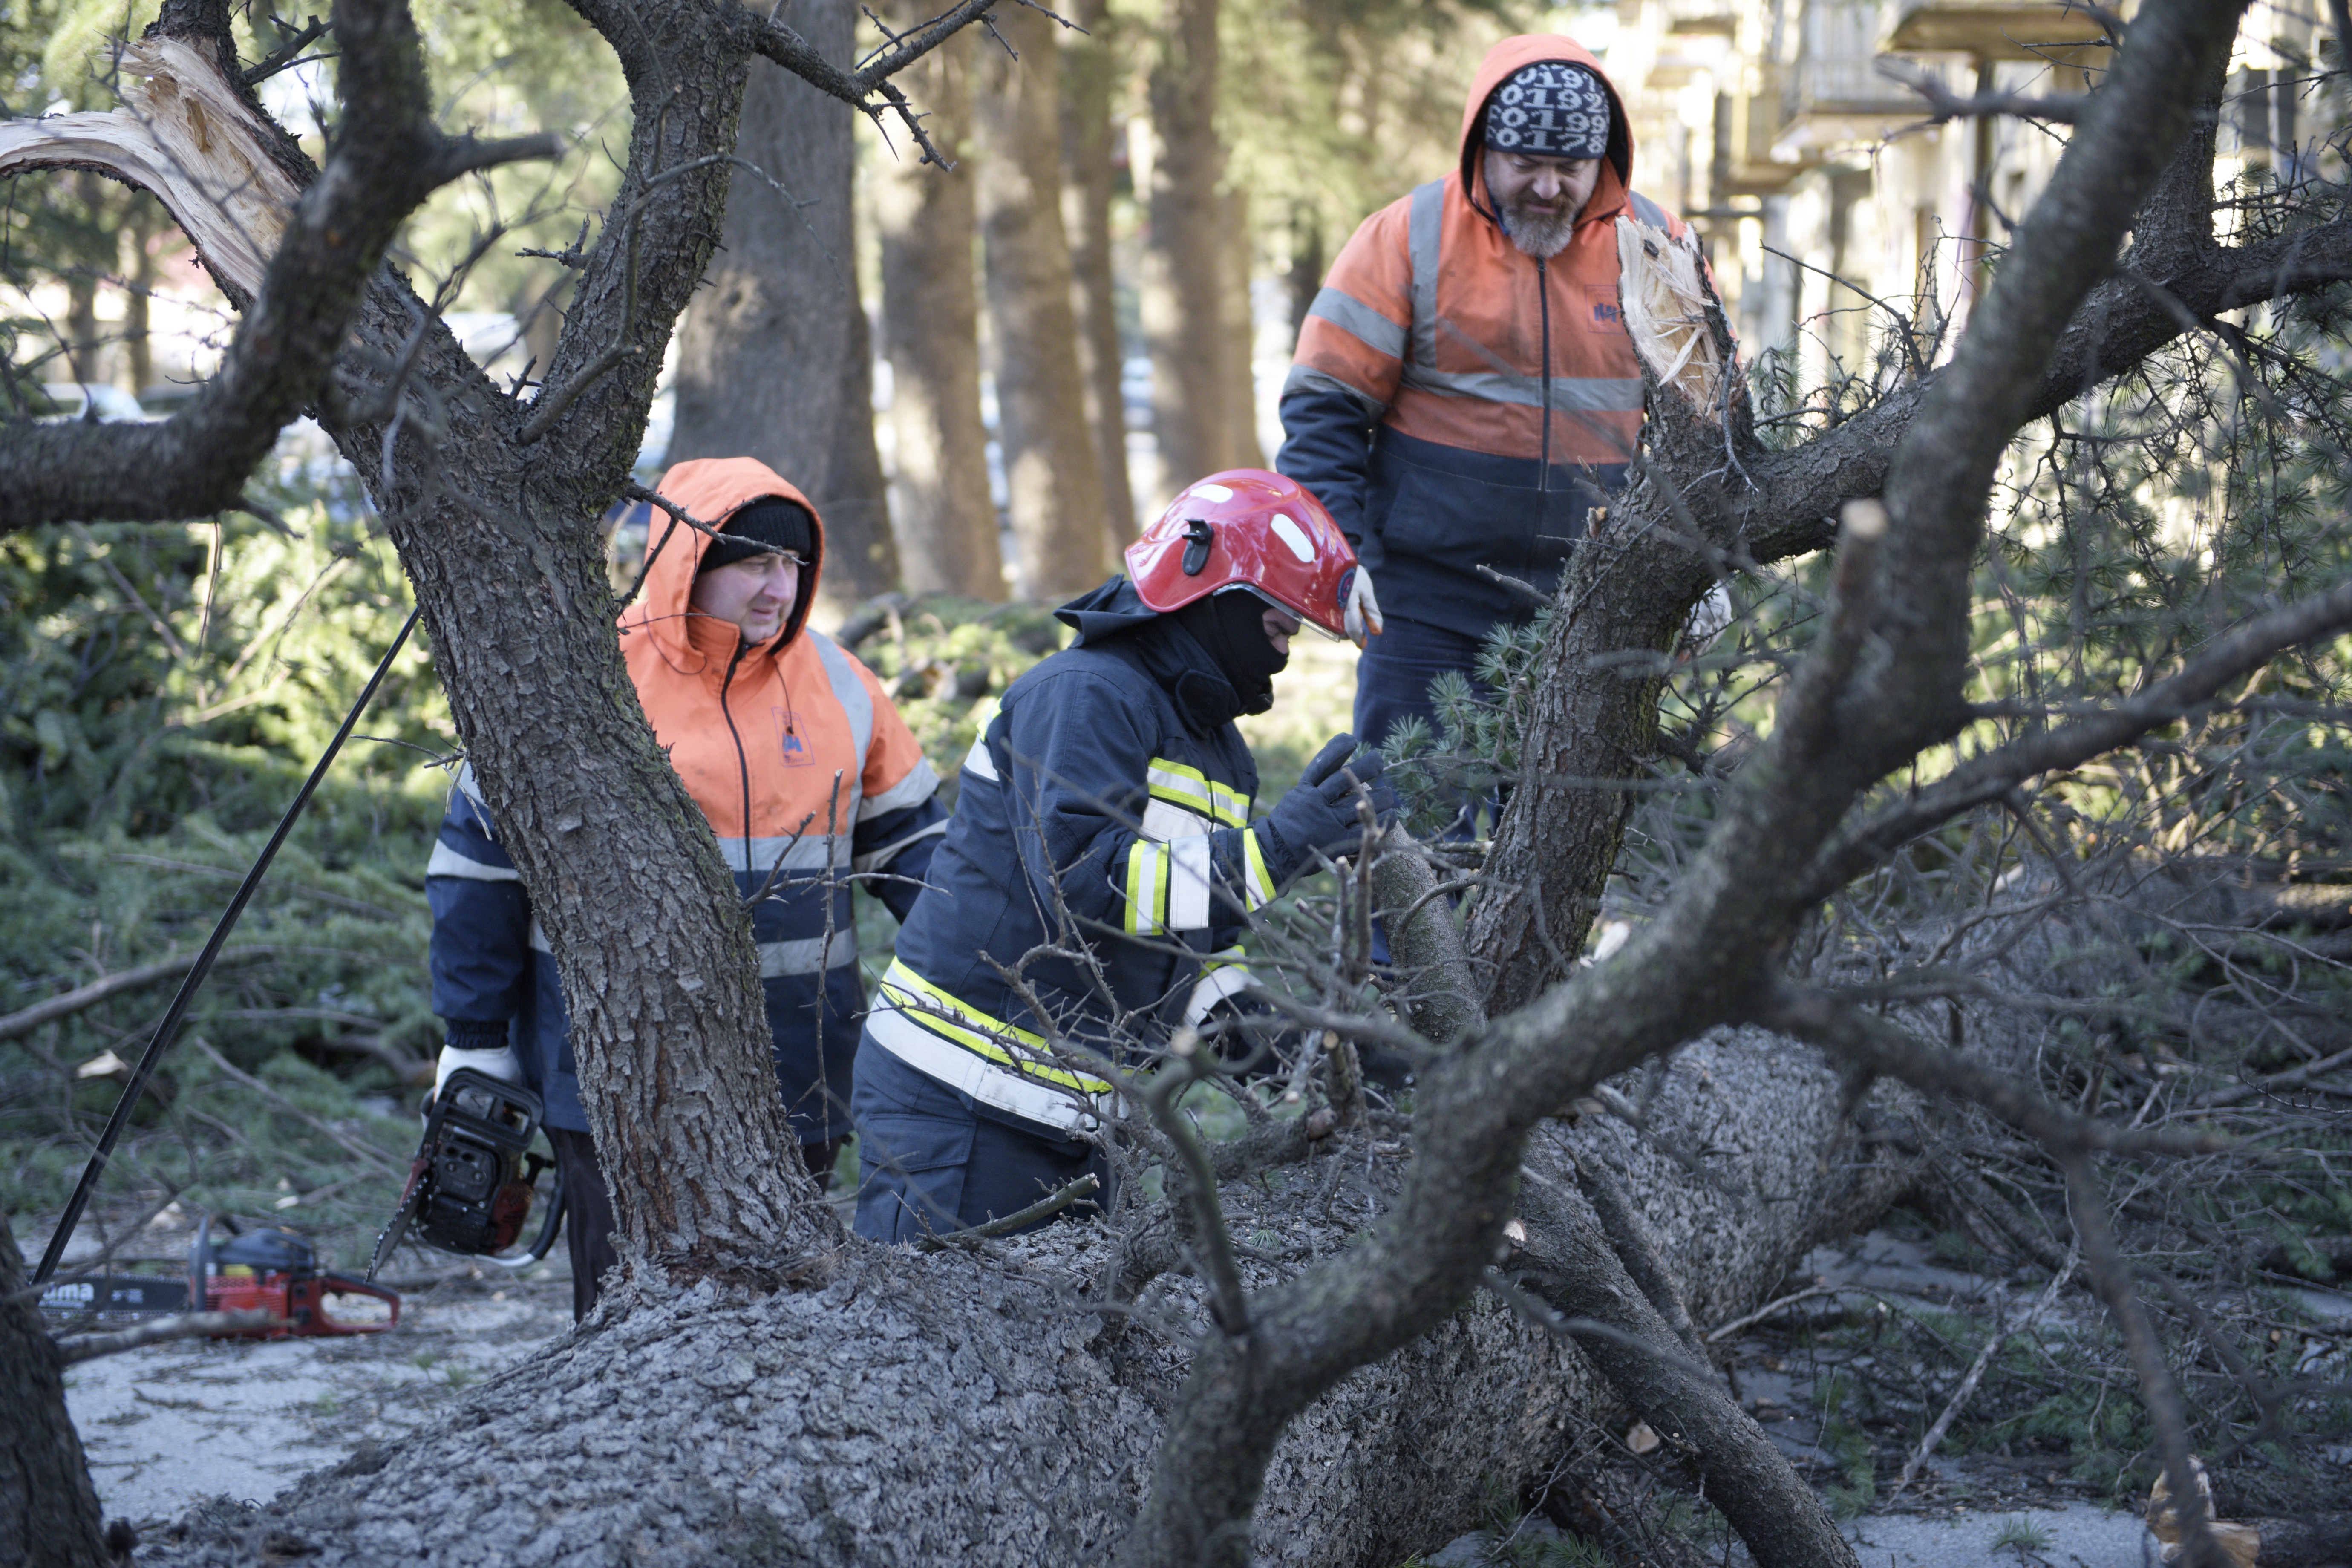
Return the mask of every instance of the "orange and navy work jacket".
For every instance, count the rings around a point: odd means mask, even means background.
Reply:
[[[1549,592],[1593,505],[1622,486],[1644,415],[1640,368],[1619,312],[1616,217],[1626,213],[1679,237],[1683,224],[1631,189],[1632,142],[1622,102],[1592,56],[1566,37],[1522,36],[1500,42],[1484,59],[1465,103],[1460,167],[1368,217],[1340,253],[1304,321],[1280,406],[1286,438],[1275,466],[1320,499],[1353,542],[1391,614],[1475,636],[1527,613],[1507,590],[1477,574],[1480,563]],[[1539,60],[1566,60],[1591,69],[1609,91],[1613,121],[1611,146],[1567,247],[1548,260],[1524,255],[1510,241],[1483,180],[1483,111],[1488,96],[1515,71]]]
[[[870,669],[805,621],[823,562],[822,521],[793,613],[777,638],[746,647],[735,625],[692,613],[690,593],[709,537],[654,512],[647,547],[658,549],[638,600],[620,616],[623,653],[647,720],[688,790],[709,820],[741,896],[760,895],[751,920],[782,1092],[801,1141],[814,1143],[846,1134],[852,1068],[865,1008],[850,890],[856,874],[902,920],[911,909],[947,821],[933,769]],[[586,1131],[553,961],[478,795],[466,776],[455,791],[428,871],[436,1012],[447,1022],[452,1044],[497,1026],[517,1050],[525,1079],[543,1095],[549,1124]],[[681,462],[665,475],[660,492],[698,519],[717,523],[751,500],[777,496],[807,506],[806,498],[760,462],[740,458]]]

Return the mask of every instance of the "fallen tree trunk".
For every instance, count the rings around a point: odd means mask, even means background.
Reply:
[[[648,1563],[1078,1563],[1127,1530],[1150,1474],[1167,1406],[1206,1315],[1195,1283],[1170,1276],[1135,1305],[1136,1327],[1107,1353],[1089,1350],[1104,1321],[1095,1288],[1112,1249],[1101,1230],[1068,1226],[973,1253],[913,1254],[850,1244],[823,1290],[758,1292],[707,1281],[681,1292],[636,1287],[609,1299],[583,1328],[467,1395],[433,1432],[315,1474],[258,1513],[225,1500],[203,1506],[142,1552],[153,1564],[254,1563],[303,1547],[333,1563],[452,1564],[564,1562],[614,1549]],[[1260,1560],[1308,1565],[1395,1562],[1468,1529],[1493,1489],[1531,1494],[1566,1454],[1580,1415],[1622,1419],[1591,1361],[1484,1297],[1404,1352],[1353,1375],[1294,1425],[1278,1451],[1254,1530]],[[1699,1042],[1676,1058],[1647,1131],[1588,1117],[1566,1139],[1616,1162],[1702,1325],[1760,1301],[1808,1247],[1872,1218],[1911,1177],[1900,1159],[1862,1150],[1840,1115],[1837,1079],[1788,1042],[1752,1032]],[[1408,1149],[1371,1132],[1328,1139],[1316,1158],[1225,1188],[1227,1215],[1255,1289],[1345,1244],[1373,1215]],[[1542,1211],[1529,1207],[1529,1251],[1560,1250]]]

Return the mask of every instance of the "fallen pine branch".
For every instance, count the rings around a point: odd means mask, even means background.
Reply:
[[[20,1037],[45,1025],[85,1010],[114,995],[180,976],[195,962],[197,953],[193,951],[184,955],[173,956],[97,980],[18,1011],[0,1016],[0,1040]],[[274,946],[257,945],[224,951],[215,962],[215,969],[277,956],[281,950]]]

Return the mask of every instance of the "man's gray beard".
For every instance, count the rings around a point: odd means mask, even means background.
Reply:
[[[1531,213],[1520,205],[1513,204],[1504,208],[1507,235],[1516,247],[1532,258],[1548,260],[1564,249],[1572,237],[1576,214],[1561,213],[1544,215]]]

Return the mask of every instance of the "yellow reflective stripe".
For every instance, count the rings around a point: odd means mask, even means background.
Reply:
[[[1043,1037],[987,1016],[913,973],[900,961],[894,960],[881,984],[881,1001],[939,1035],[990,1060],[1029,1076],[1093,1094],[1107,1092],[1111,1087],[1107,1081],[1013,1055],[999,1041],[1010,1040],[1044,1058],[1051,1048]],[[910,1004],[920,1004],[923,1011],[910,1011]]]
[[[1147,781],[1152,796],[1210,816],[1227,826],[1244,826],[1248,821],[1248,796],[1221,783],[1208,779],[1200,770],[1162,757],[1153,757],[1147,765]]]
[[[1166,846],[1138,838],[1129,851],[1125,889],[1127,903],[1123,929],[1129,934],[1156,934],[1166,931],[1170,877],[1170,854]]]
[[[1254,910],[1272,901],[1275,895],[1275,883],[1265,861],[1259,836],[1253,830],[1244,832],[1244,907]]]

